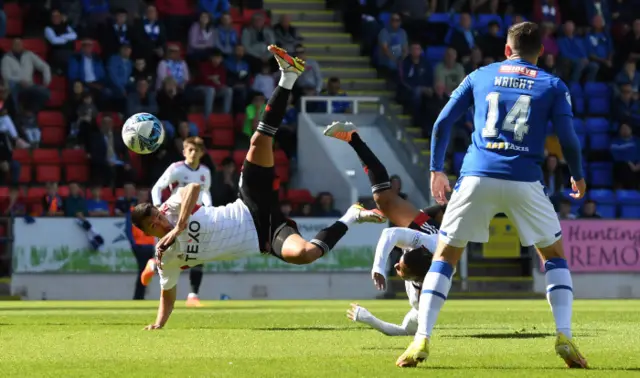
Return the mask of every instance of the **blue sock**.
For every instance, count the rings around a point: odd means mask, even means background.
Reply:
[[[419,323],[418,330],[415,336],[416,340],[426,337],[431,337],[432,331],[437,319],[439,313],[445,301],[451,286],[451,277],[453,273],[453,267],[448,263],[444,261],[434,261],[424,279],[419,304]]]
[[[556,325],[557,332],[561,332],[570,338],[572,337],[571,328],[573,293],[572,280],[566,259],[558,258],[551,258],[545,264],[545,278],[548,303],[550,304],[552,312]]]

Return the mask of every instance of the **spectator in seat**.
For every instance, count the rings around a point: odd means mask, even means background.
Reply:
[[[543,182],[548,191],[548,194],[553,203],[557,203],[558,199],[560,198],[565,185],[565,179],[562,168],[559,162],[558,156],[550,153],[546,158],[542,168],[543,174]]]
[[[452,48],[448,48],[445,53],[443,62],[438,63],[435,68],[434,79],[444,83],[446,93],[449,94],[461,83],[465,76],[465,71],[463,66],[457,62],[457,52]]]
[[[106,74],[103,63],[99,56],[94,53],[94,42],[87,38],[82,40],[81,52],[75,55],[69,60],[68,69],[68,79],[72,81],[81,81],[89,91],[93,94],[96,99],[101,98],[108,97],[109,92],[105,86],[106,78]]]
[[[583,204],[578,218],[583,219],[602,219],[601,215],[597,213],[597,205],[595,201],[591,200],[587,200]]]
[[[399,94],[403,102],[409,102],[412,107],[412,112],[414,119],[414,123],[420,119],[420,113],[423,97],[429,95],[432,91],[431,86],[433,82],[433,71],[423,54],[423,50],[419,43],[411,43],[409,56],[404,59],[399,69],[400,79]]]
[[[291,218],[292,216],[293,211],[293,207],[291,202],[287,200],[285,200],[280,202],[280,211],[283,217],[287,218]]]
[[[257,127],[262,114],[266,106],[266,99],[262,93],[256,92],[253,97],[250,104],[246,107],[245,114],[245,118],[243,128],[243,133],[246,137],[249,141]]]
[[[472,21],[471,16],[467,13],[460,14],[459,25],[454,29],[453,29],[450,35],[449,46],[455,50],[460,58],[461,62],[466,63],[470,57],[471,51],[476,45],[477,33],[472,27]]]
[[[138,199],[136,195],[136,186],[131,182],[126,182],[123,186],[124,195],[116,200],[114,208],[114,212],[116,216],[124,215],[130,212],[131,208],[135,207],[138,203]]]
[[[483,56],[482,50],[477,46],[472,49],[469,61],[464,65],[465,73],[469,74],[474,71],[483,66],[484,61]]]
[[[13,186],[17,185],[20,177],[20,170],[21,168],[20,163],[13,159],[13,153],[14,147],[26,148],[28,145],[24,140],[19,137],[17,131],[12,123],[2,122],[0,125],[0,185],[9,185]],[[1,116],[0,118],[7,117],[5,116]]]
[[[104,186],[117,187],[122,185],[123,183],[131,180],[132,170],[129,164],[129,155],[120,135],[113,130],[113,118],[109,115],[104,115],[102,118],[99,131],[92,134],[88,151],[90,162],[90,167],[92,178],[92,182],[101,184]]]
[[[161,89],[164,79],[168,77],[173,78],[176,84],[182,92],[185,88],[190,79],[189,69],[186,62],[181,58],[179,46],[172,44],[167,47],[167,57],[158,64],[157,71],[156,89]]]
[[[301,95],[314,96],[319,94],[322,90],[324,84],[320,65],[316,60],[308,58],[305,47],[301,44],[296,46],[295,51],[295,56],[305,61],[305,70],[296,81],[293,91],[296,101]]]
[[[110,216],[110,211],[108,202],[101,198],[102,186],[95,186],[91,188],[91,198],[86,199],[86,208],[89,216],[94,217],[106,217]]]
[[[73,121],[69,123],[69,127],[67,135],[67,144],[74,148],[79,148],[83,147],[88,148],[90,134],[94,131],[95,125],[95,121],[98,111],[93,101],[92,95],[88,92],[84,92],[82,95],[82,99],[76,108],[76,113]]]
[[[50,92],[47,88],[51,81],[51,71],[49,65],[34,53],[24,49],[22,39],[14,38],[12,45],[12,50],[5,54],[1,62],[1,71],[3,79],[7,82],[11,91],[17,109],[20,99],[24,107],[34,112],[38,112],[48,100],[50,96]],[[42,74],[43,82],[44,86],[34,84],[34,68]]]
[[[273,56],[267,49],[268,46],[276,43],[274,32],[271,28],[265,25],[265,16],[261,13],[255,13],[252,17],[250,25],[246,26],[243,30],[242,35],[242,45],[244,46],[247,60],[250,65],[252,72],[260,72],[263,64],[271,61]],[[276,64],[275,62],[269,64]]]
[[[245,50],[243,45],[239,44],[234,47],[234,54],[225,59],[225,66],[227,73],[227,85],[232,88],[234,97],[233,104],[234,113],[244,110],[247,101],[248,91],[250,87],[251,73],[249,64],[245,59]]]
[[[190,126],[188,121],[184,120],[179,122],[177,129],[176,137],[173,140],[173,146],[168,146],[168,151],[170,161],[179,161],[184,160],[184,152],[183,154],[184,146],[184,140],[190,137]]]
[[[542,57],[542,61],[539,63],[539,67],[546,71],[547,72],[557,76],[558,70],[556,65],[556,61],[555,56],[550,54],[547,54]]]
[[[576,215],[572,213],[572,205],[570,200],[566,198],[561,198],[559,202],[558,209],[559,210],[557,214],[559,219],[562,220],[571,220],[576,219]]]
[[[163,0],[155,2],[157,9],[166,28],[167,34],[167,39],[171,41],[176,40],[183,40],[184,36],[188,34],[189,27],[194,19],[195,12],[194,1],[176,0]]]
[[[274,26],[274,31],[277,45],[286,50],[293,52],[298,44],[300,44],[303,38],[300,35],[295,27],[291,25],[291,15],[285,14],[280,17],[279,23]]]
[[[211,185],[214,189],[213,201],[215,206],[223,206],[237,200],[238,196],[238,186],[239,176],[235,162],[231,157],[226,157],[221,164],[221,169],[216,174],[216,178],[214,181],[218,185]]]
[[[163,123],[167,135],[165,139],[171,140],[175,135],[176,130],[175,127],[181,120],[187,119],[188,106],[184,94],[180,91],[174,78],[169,76],[164,79],[161,90],[159,91],[157,96],[158,108],[157,116]]]
[[[30,215],[30,208],[29,204],[26,200],[27,196],[27,189],[25,185],[19,188],[15,186],[11,186],[9,189],[9,196],[7,206],[4,211],[4,216],[15,216],[13,217]],[[37,216],[42,215],[40,214],[36,214]]]
[[[67,64],[74,52],[77,35],[73,28],[67,23],[66,18],[57,8],[51,11],[51,19],[50,24],[44,29],[44,34],[49,46],[49,56],[48,60],[54,70],[59,71],[63,71],[67,66]]]
[[[223,14],[230,11],[230,4],[229,0],[198,0],[198,6],[201,11],[209,13],[214,20],[220,19]]]
[[[21,108],[19,112],[17,123],[20,134],[25,135],[27,141],[30,145],[31,148],[38,148],[40,144],[41,140],[41,131],[37,123],[36,113],[26,108]]]
[[[640,139],[633,135],[631,127],[627,124],[620,124],[618,137],[613,140],[611,144],[611,153],[614,163],[613,172],[614,186],[625,189],[638,189],[640,186]]]
[[[614,101],[613,111],[615,120],[621,123],[625,123],[629,125],[634,129],[640,128],[640,107],[638,101],[633,99],[634,95],[631,84],[627,83],[620,86],[620,94]]]
[[[586,35],[587,50],[590,60],[598,65],[603,78],[610,79],[612,75],[613,59],[613,47],[612,40],[609,34],[606,30],[603,18],[599,15],[595,15],[592,20],[592,31]]]
[[[251,90],[262,93],[265,97],[268,100],[276,86],[275,79],[271,72],[269,63],[265,63],[262,67],[262,71],[255,75],[254,80]]]
[[[156,7],[152,5],[148,5],[144,17],[135,23],[133,33],[133,49],[138,57],[144,58],[151,67],[155,67],[157,63],[165,54],[165,46],[167,39],[165,27],[163,23],[158,19],[158,15]]]
[[[128,15],[125,9],[118,9],[116,13],[113,21],[106,23],[103,27],[98,39],[102,48],[103,54],[108,57],[118,53],[119,53],[121,45],[131,45],[133,41],[133,32],[131,27],[128,23]]]
[[[67,217],[74,217],[78,218],[83,219],[88,215],[88,211],[86,202],[84,197],[81,191],[79,184],[75,182],[71,182],[69,185],[69,195],[63,200],[64,206],[64,215]]]
[[[137,87],[137,81],[144,80],[152,86],[152,91],[155,86],[156,80],[155,73],[155,69],[147,65],[146,61],[142,58],[136,58],[133,67],[131,75],[129,79],[129,91],[135,91]]]
[[[408,37],[406,32],[401,26],[401,18],[399,14],[393,14],[390,21],[390,25],[382,29],[378,36],[378,50],[377,54],[379,66],[384,69],[393,72],[397,71],[399,60],[403,60],[408,54]]]
[[[198,20],[192,24],[189,31],[188,46],[188,54],[189,58],[197,61],[206,60],[211,53],[216,43],[217,34],[212,22],[210,14],[206,12],[201,12]]]
[[[328,192],[322,192],[318,194],[315,202],[313,212],[313,216],[318,217],[333,217],[338,218],[341,216],[341,212],[335,208],[333,195]]]
[[[62,198],[58,192],[58,183],[54,182],[50,182],[46,184],[46,193],[42,199],[42,206],[44,211],[43,216],[48,216],[52,217],[59,216],[64,216],[64,202]]]
[[[131,54],[131,47],[127,44],[122,44],[119,53],[110,57],[108,63],[107,68],[109,83],[113,96],[121,105],[119,110],[124,111],[126,106],[127,88],[129,84],[129,80],[132,74],[133,66],[130,58]]]
[[[321,96],[338,97],[348,97],[347,93],[341,89],[341,83],[339,77],[330,77],[327,82],[327,88],[320,93]],[[346,101],[332,101],[332,112],[336,114],[349,113],[351,112],[350,102]],[[327,107],[328,105],[326,101],[322,101],[317,103],[317,108],[316,112],[320,112],[322,113],[327,111]]]
[[[628,32],[618,47],[619,60],[623,62],[629,60],[631,60],[637,63],[640,61],[640,18],[633,21],[631,31]]]
[[[554,36],[554,25],[548,22],[542,23],[542,43],[544,50],[544,55],[552,55],[555,57],[559,54],[559,49],[556,40]]]
[[[499,35],[500,31],[500,27],[499,23],[495,21],[491,21],[488,25],[488,33],[478,38],[477,42],[485,57],[491,57],[495,61],[502,61],[504,58],[505,37]],[[464,62],[468,61],[471,59],[465,59]]]
[[[430,138],[432,133],[432,127],[444,106],[448,102],[449,98],[446,92],[445,82],[436,80],[436,82],[431,90],[429,91],[421,98],[420,107],[416,114],[416,125],[422,129],[422,136],[426,138]]]
[[[299,208],[297,212],[295,212],[295,216],[298,217],[312,217],[313,215],[313,205],[310,203],[303,203],[299,205]]]
[[[223,60],[222,51],[216,50],[210,56],[208,61],[200,63],[200,78],[197,89],[204,93],[205,98],[204,107],[204,114],[206,119],[213,111],[213,107],[215,100],[221,98],[223,101],[223,113],[227,114],[231,114],[231,109],[233,97],[233,90],[227,86],[227,75]]]
[[[575,26],[574,22],[569,20],[565,23],[563,28],[564,32],[564,36],[558,39],[558,47],[560,59],[560,63],[565,81],[574,82],[578,82],[586,72],[586,82],[595,82],[599,67],[598,63],[594,61],[590,61],[584,40],[575,35]]]
[[[229,56],[234,54],[234,48],[238,45],[239,39],[237,32],[233,26],[232,21],[231,15],[225,12],[220,19],[220,23],[216,29],[216,34],[215,43],[214,47],[220,50],[225,56]]]
[[[561,15],[560,8],[558,4],[558,0],[533,0],[533,21],[539,24],[546,22],[550,23],[553,25],[561,25],[562,21]]]
[[[128,95],[127,100],[127,116],[129,117],[134,114],[145,112],[145,113],[156,114],[158,113],[158,105],[156,95],[157,94],[149,89],[150,86],[148,81],[144,78],[137,81],[136,86],[136,91]]]
[[[630,60],[624,63],[624,65],[622,70],[615,76],[615,81],[618,86],[618,92],[621,85],[627,84],[631,84],[631,88],[637,101],[637,94],[640,89],[640,75],[637,71],[636,61]]]

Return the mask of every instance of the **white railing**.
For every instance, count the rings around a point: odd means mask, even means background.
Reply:
[[[347,102],[352,103],[351,110],[352,110],[349,114],[359,114],[359,103],[379,103],[379,114],[383,115],[385,112],[384,104],[381,103],[379,97],[369,96],[303,96],[301,99],[301,110],[304,114],[308,111],[306,109],[308,101],[315,102],[327,101],[327,114],[333,114],[333,102]]]

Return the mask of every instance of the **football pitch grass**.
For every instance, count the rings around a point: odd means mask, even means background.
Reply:
[[[553,351],[553,321],[545,300],[518,301],[450,300],[441,314],[431,346],[430,360],[415,369],[396,369],[394,362],[410,343],[412,337],[387,337],[366,326],[348,321],[344,315],[350,301],[225,301],[205,302],[205,308],[186,309],[181,300],[166,328],[158,331],[142,331],[143,327],[155,320],[156,301],[132,302],[0,302],[0,377],[277,377],[281,378],[318,377],[344,378],[357,377],[583,377],[611,377],[640,376],[640,301],[576,301],[574,312],[574,338],[592,367],[589,371],[567,369]],[[382,319],[400,324],[409,307],[406,300],[359,302]]]

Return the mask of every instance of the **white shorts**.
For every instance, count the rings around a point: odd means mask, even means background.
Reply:
[[[486,243],[489,239],[489,231],[490,223],[496,214],[503,213],[512,221],[517,229],[522,246],[530,246],[535,245],[541,247],[549,246],[559,239],[561,235],[561,226],[553,206],[546,193],[543,185],[539,182],[525,182],[511,181],[487,177],[467,176],[462,178],[457,182],[443,218],[440,233],[442,240],[448,244],[461,247],[467,242]]]

